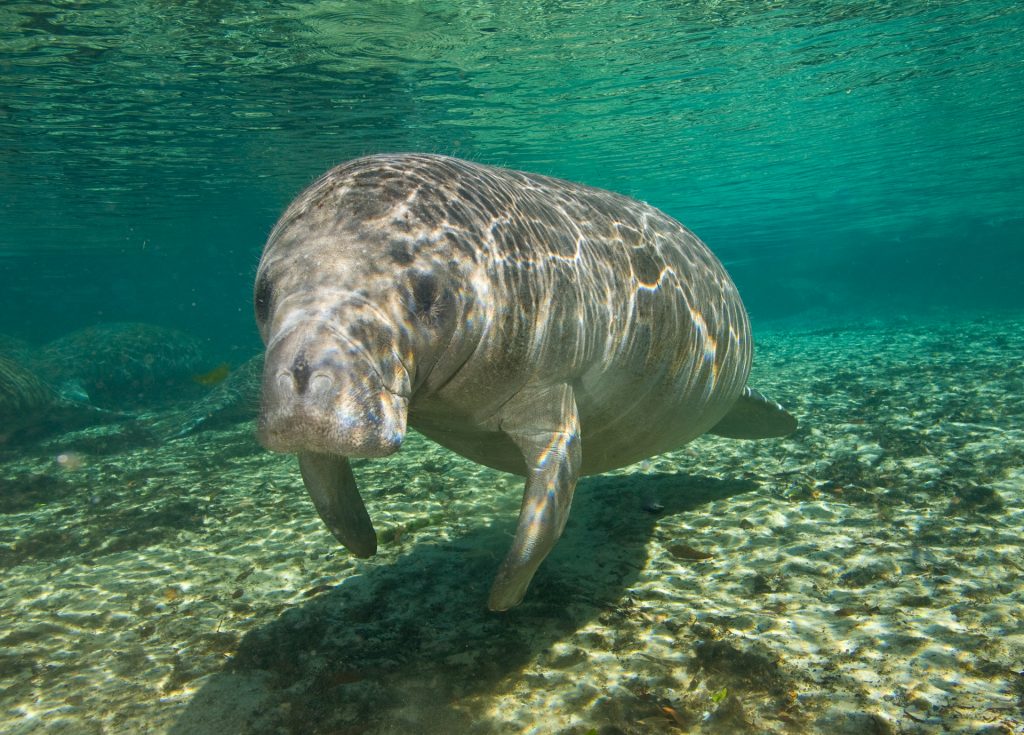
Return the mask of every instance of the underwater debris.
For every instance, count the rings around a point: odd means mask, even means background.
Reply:
[[[780,572],[769,573],[765,572],[756,572],[752,578],[752,590],[754,594],[761,594],[778,593],[786,591],[787,587],[787,583],[785,575]]]
[[[55,458],[56,463],[64,470],[69,471],[76,471],[82,469],[86,463],[86,456],[80,452],[74,451],[60,452]]]
[[[727,640],[701,640],[694,647],[694,665],[699,669],[709,674],[726,677],[732,681],[739,682],[750,688],[772,691],[778,688],[784,678],[777,658],[766,651],[762,651],[753,647],[743,651]]]
[[[898,573],[898,567],[892,562],[879,561],[859,565],[842,574],[839,579],[840,584],[852,588],[864,587],[879,581],[883,581]]]
[[[950,502],[948,508],[950,512],[972,512],[990,514],[1002,512],[1005,506],[1004,502],[998,493],[993,488],[982,485],[957,488],[954,492],[954,497]]]

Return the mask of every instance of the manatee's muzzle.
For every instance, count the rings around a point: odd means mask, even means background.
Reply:
[[[258,438],[265,447],[273,451],[292,453],[311,452],[349,457],[379,457],[398,451],[405,434],[408,399],[386,386],[379,370],[365,350],[341,337],[327,325],[307,324],[271,341],[265,360]]]

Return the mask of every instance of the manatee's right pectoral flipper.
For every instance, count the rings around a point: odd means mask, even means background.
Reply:
[[[525,491],[513,544],[498,572],[491,590],[488,605],[491,610],[502,611],[520,604],[537,569],[560,537],[568,518],[573,493],[581,466],[581,450],[577,410],[571,386],[563,384],[532,391],[523,391],[502,408],[500,422],[501,430],[509,436],[522,452],[528,472]]]
[[[377,551],[377,538],[369,516],[361,497],[349,462],[346,457],[316,453],[300,453],[298,456],[302,478],[320,516],[333,535],[351,552],[358,557],[371,557]]]
[[[756,390],[746,387],[743,392],[728,412],[708,433],[729,438],[742,439],[756,439],[786,436],[797,429],[797,420],[779,404],[769,399]]]

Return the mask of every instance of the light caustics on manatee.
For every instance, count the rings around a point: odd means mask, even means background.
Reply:
[[[578,477],[623,466],[678,447],[706,432],[742,439],[781,436],[797,428],[791,414],[745,385],[753,353],[748,320],[735,287],[718,260],[695,235],[671,217],[637,200],[570,182],[435,155],[399,154],[364,157],[335,167],[297,197],[274,228],[261,259],[255,286],[256,317],[266,348],[259,436],[268,449],[298,454],[302,478],[322,519],[337,539],[359,557],[374,554],[377,539],[347,458],[384,456],[398,450],[408,426],[472,461],[526,477],[526,489],[512,547],[497,573],[489,598],[490,609],[505,610],[520,603],[536,570],[564,530]]]

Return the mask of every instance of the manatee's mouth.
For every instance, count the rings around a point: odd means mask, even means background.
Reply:
[[[271,451],[287,453],[311,452],[350,457],[378,457],[390,455],[399,449],[405,435],[408,400],[382,389],[372,400],[361,398],[356,404],[346,400],[341,407],[300,404],[291,404],[285,407],[264,405],[258,422],[257,436],[262,445]]]
[[[391,390],[379,369],[361,346],[307,332],[289,336],[273,342],[265,361],[260,415],[257,434],[260,442],[271,451],[294,453],[308,452],[346,457],[376,457],[389,455],[399,448],[405,435],[409,398]]]

